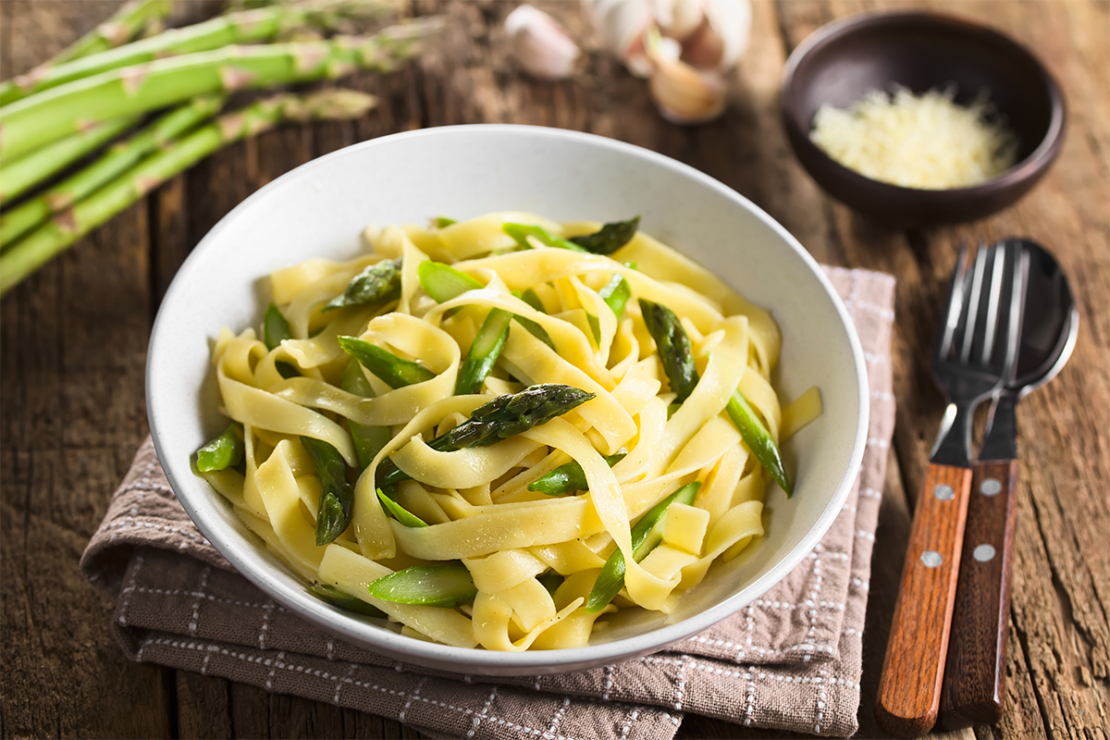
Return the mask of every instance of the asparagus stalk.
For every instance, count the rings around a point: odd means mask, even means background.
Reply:
[[[671,504],[676,502],[691,505],[702,483],[695,481],[680,488],[667,497],[641,517],[631,531],[631,542],[635,561],[640,563],[658,544],[659,538],[648,538]],[[597,578],[586,603],[586,613],[596,613],[607,606],[623,587],[627,566],[622,552],[617,548],[607,560]]]
[[[371,596],[389,602],[430,606],[455,607],[473,603],[478,591],[467,568],[458,562],[450,564],[424,567],[414,566],[387,575],[369,584],[368,589]]]
[[[423,366],[415,362],[403,359],[371,343],[349,336],[338,336],[339,347],[356,359],[359,363],[392,388],[398,388],[434,379],[435,374]]]
[[[439,303],[449,301],[467,291],[485,288],[483,284],[474,278],[446,264],[429,260],[421,263],[418,267],[418,280],[426,293]]]
[[[139,116],[127,115],[98,124],[83,132],[69,135],[47,146],[5,163],[0,168],[0,201],[5,203],[27,191],[43,180],[51,176],[120,135],[138,122]]]
[[[431,440],[428,445],[435,450],[446,452],[472,447],[486,446],[544,424],[593,398],[595,394],[570,386],[558,384],[537,384],[517,393],[504,395],[474,410],[469,419],[450,431]],[[393,464],[390,459],[386,459],[377,469],[377,484],[383,487],[408,479],[407,475]]]
[[[12,157],[63,136],[76,132],[89,121],[98,121],[155,110],[202,94],[334,78],[358,69],[389,71],[417,53],[422,43],[444,26],[439,18],[428,18],[390,27],[373,36],[248,47],[233,46],[119,69],[69,83],[0,108],[0,157]]]
[[[280,310],[274,303],[270,303],[265,313],[263,323],[263,340],[269,350],[277,348],[283,340],[290,339],[291,335],[290,325]],[[288,363],[280,361],[275,363],[275,368],[282,377],[287,379],[301,375],[296,367]]]
[[[357,423],[348,419],[347,424],[353,440],[361,469],[365,469],[377,454],[391,439],[391,430],[386,426],[370,426]],[[362,397],[371,398],[375,396],[373,389],[363,374],[357,361],[352,359],[345,368],[341,381],[342,390]]]
[[[610,308],[619,321],[626,305],[631,296],[631,289],[628,283],[623,276],[619,274],[615,274],[611,280],[599,291],[599,295]]]
[[[743,440],[763,466],[786,493],[788,497],[792,496],[792,483],[786,471],[780,450],[743,395],[739,390],[735,390],[726,407],[726,411],[740,433]]]
[[[57,215],[0,255],[0,295],[4,294],[34,271],[93,229],[140,199],[151,190],[224,146],[267,130],[284,121],[301,121],[359,117],[375,104],[374,97],[351,91],[326,91],[307,98],[285,95],[258,102],[246,108],[226,115],[167,146],[83,201]]]
[[[582,465],[576,461],[572,461],[556,468],[528,485],[528,490],[541,492],[547,495],[556,496],[574,492],[588,490],[588,483]],[[604,457],[605,462],[611,467],[627,456],[627,452],[620,452],[616,454]]]
[[[334,541],[350,524],[352,513],[354,496],[353,487],[347,477],[347,466],[336,448],[324,441],[302,436],[301,441],[313,460],[322,485],[316,521],[316,545],[322,546]]]
[[[245,451],[242,428],[233,421],[221,434],[199,449],[197,455],[197,468],[199,472],[206,472],[217,471],[236,466],[242,461]]]
[[[368,266],[351,280],[343,293],[325,305],[321,311],[327,312],[341,308],[393,300],[400,296],[401,288],[401,259],[382,261]]]
[[[135,165],[148,155],[217,113],[225,101],[224,96],[201,96],[171,112],[127,140],[116,145],[100,159],[38,196],[21,204],[0,217],[0,250],[33,228],[91,194]],[[35,152],[18,161],[39,157],[39,152]],[[41,171],[38,176],[39,181],[47,176],[49,172]],[[40,151],[44,153],[56,147],[52,146]]]
[[[368,616],[382,618],[387,616],[384,612],[361,600],[327,584],[317,584],[310,589],[316,595],[325,601],[339,608]]]
[[[427,527],[428,524],[404,508],[397,502],[388,496],[380,487],[377,491],[377,495],[384,509],[399,522],[407,527]]]
[[[676,395],[676,402],[681,403],[690,395],[699,380],[694,362],[689,338],[676,315],[667,307],[641,298],[639,302],[645,323],[658,348],[660,358],[672,390]]]
[[[640,299],[640,304],[647,327],[657,345],[662,363],[677,400],[668,408],[668,418],[692,392],[699,379],[693,360],[689,339],[675,314],[664,306]],[[754,456],[788,495],[792,495],[792,483],[786,470],[779,448],[739,390],[735,390],[726,407],[726,411]]]
[[[396,4],[387,0],[322,0],[321,2],[275,5],[223,15],[201,23],[176,29],[63,64],[55,64],[33,76],[23,76],[0,90],[0,105],[6,105],[28,96],[71,82],[113,70],[150,62],[167,57],[213,50],[232,45],[269,41],[286,31],[301,28],[332,28],[340,18],[358,11],[365,15],[381,15],[395,8]]]
[[[487,315],[459,369],[455,389],[455,395],[464,395],[478,393],[483,382],[495,364],[506,343],[513,314],[503,310],[494,308]]]
[[[579,252],[588,252],[588,250],[571,241],[557,235],[537,225],[533,225],[510,223],[505,223],[502,228],[505,233],[517,241],[518,245],[526,249],[531,249],[532,245],[528,242],[528,237],[533,237],[546,246],[566,249]]]
[[[173,0],[133,0],[122,6],[106,21],[98,25],[96,29],[82,37],[65,50],[50,60],[47,64],[54,65],[93,55],[121,45],[140,34],[148,25],[160,22],[169,15],[173,7]]]
[[[605,224],[599,231],[592,234],[574,237],[568,240],[595,254],[608,255],[627,244],[635,235],[639,225],[640,217],[636,216],[630,220]]]

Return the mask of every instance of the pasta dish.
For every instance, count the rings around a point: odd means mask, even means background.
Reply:
[[[248,528],[325,602],[396,624],[404,635],[449,645],[509,651],[584,646],[620,609],[670,611],[718,560],[729,561],[763,534],[763,498],[770,482],[793,492],[778,443],[821,412],[816,388],[784,408],[769,380],[781,347],[779,329],[767,311],[748,303],[709,272],[638,229],[639,221],[558,223],[527,213],[496,213],[458,222],[366,228],[363,255],[346,263],[316,258],[270,274],[272,299],[259,329],[221,330],[211,353],[228,429],[198,451],[195,469],[228,501]]]

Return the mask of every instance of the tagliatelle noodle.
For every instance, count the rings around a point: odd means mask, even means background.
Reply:
[[[610,257],[544,246],[532,237],[524,249],[503,228],[506,223],[534,224],[564,237],[595,232],[601,225],[588,222],[561,224],[526,213],[505,211],[442,227],[368,227],[361,238],[374,252],[343,263],[316,258],[271,274],[272,299],[288,321],[292,337],[270,351],[252,331],[221,331],[212,351],[223,411],[244,428],[244,472],[230,469],[202,474],[275,555],[306,581],[325,583],[379,608],[407,635],[449,645],[511,651],[587,645],[600,617],[635,607],[668,612],[708,574],[713,562],[733,557],[763,533],[762,512],[766,475],[724,410],[733,392],[739,388],[776,442],[820,414],[820,395],[812,390],[784,412],[768,379],[778,357],[780,335],[768,312],[741,299],[714,275],[642,232]],[[487,446],[445,451],[428,445],[492,399],[542,382],[569,385],[594,394],[592,399],[559,417]],[[467,567],[477,592],[473,604],[456,608],[389,602],[370,595],[368,586],[396,569],[455,561]],[[303,437],[331,444],[350,468],[353,494],[351,526],[329,545],[316,546],[315,523],[322,487]],[[677,315],[688,333],[700,377],[690,396],[677,407],[637,299],[661,303]],[[365,368],[357,367],[374,391],[373,398],[344,391],[339,378],[352,360],[338,345],[339,336],[352,336],[425,367],[431,379],[394,388]],[[453,395],[460,368],[488,314],[495,308],[516,316],[493,370],[474,395]],[[365,267],[385,259],[401,259],[396,300],[322,311]],[[668,530],[664,513],[653,548],[639,563],[633,558],[631,528],[643,514],[676,489],[693,481],[701,486],[691,505],[677,504]],[[447,263],[482,284],[440,304],[421,286],[420,265],[429,260]],[[583,606],[606,559],[618,549],[625,557],[625,585],[617,602],[593,613]],[[377,497],[377,471],[387,458],[407,477],[388,495],[427,526],[407,526],[388,514]],[[543,475],[572,462],[580,466],[588,490],[552,496],[528,487]],[[389,430],[388,441],[360,471],[350,425]],[[632,293],[618,317],[599,292],[619,274]]]

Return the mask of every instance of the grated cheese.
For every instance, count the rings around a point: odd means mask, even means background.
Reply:
[[[847,111],[824,105],[816,112],[811,140],[839,163],[869,178],[905,187],[923,189],[947,189],[971,186],[994,177],[1012,166],[1016,158],[1017,142],[1013,134],[992,118],[993,109],[982,96],[967,108],[954,103],[954,90],[930,91],[918,97],[905,88],[897,88],[892,95],[873,90]]]

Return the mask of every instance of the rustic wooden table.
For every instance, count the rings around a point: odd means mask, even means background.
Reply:
[[[223,215],[261,185],[314,157],[358,141],[411,128],[475,122],[510,122],[574,128],[628,141],[685,161],[735,188],[780,221],[822,262],[887,271],[898,278],[893,368],[899,413],[875,551],[865,641],[861,736],[877,736],[872,709],[913,503],[944,403],[927,370],[929,341],[960,238],[992,240],[1008,234],[1026,234],[1052,248],[1073,281],[1082,323],[1075,355],[1058,379],[1020,406],[1022,460],[1005,717],[973,734],[981,738],[1105,738],[1110,724],[1110,506],[1106,488],[1110,475],[1110,5],[1104,0],[1048,2],[861,2],[857,0],[756,0],[752,43],[733,82],[730,107],[722,119],[704,127],[678,128],[658,118],[643,85],[592,46],[581,74],[568,82],[542,85],[519,75],[506,57],[499,24],[517,0],[418,0],[417,12],[449,12],[454,25],[442,46],[418,64],[386,77],[362,75],[353,84],[381,96],[381,107],[355,123],[282,129],[225,150],[160,189],[85,239],[2,301],[2,479],[0,547],[3,670],[0,694],[0,733],[5,737],[292,737],[419,737],[393,721],[199,675],[126,662],[108,632],[111,605],[81,579],[77,560],[147,429],[143,388],[146,344],[160,298],[187,253]],[[990,219],[958,227],[900,232],[881,229],[828,198],[800,169],[786,143],[778,112],[778,87],[786,55],[812,31],[832,19],[863,10],[912,5],[954,12],[992,24],[1035,50],[1061,83],[1069,104],[1069,128],[1061,156],[1043,183],[1016,206]],[[0,77],[24,71],[109,15],[118,0],[7,0],[0,5]],[[680,737],[757,737],[761,733],[690,716]],[[582,37],[589,35],[574,1],[540,3]],[[211,15],[216,5],[181,2],[182,21]]]

